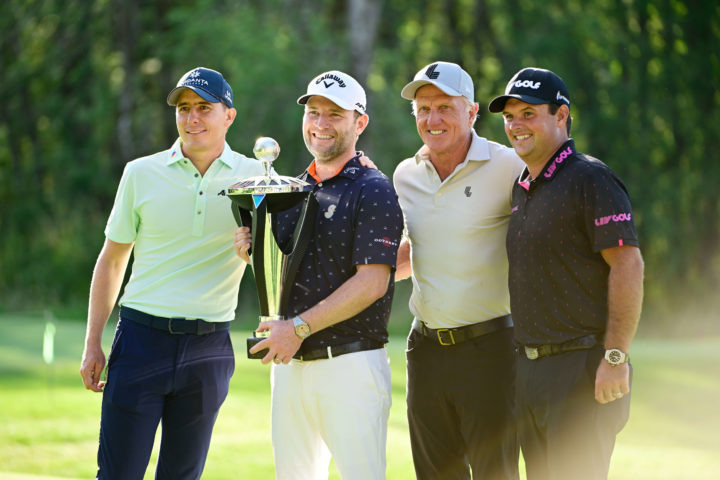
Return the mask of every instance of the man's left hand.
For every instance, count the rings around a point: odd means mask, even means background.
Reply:
[[[281,363],[285,364],[289,363],[302,344],[302,339],[296,335],[293,322],[288,320],[270,320],[261,322],[256,330],[258,332],[263,332],[270,331],[270,336],[259,342],[250,349],[250,353],[256,353],[266,348],[269,349],[268,353],[262,358],[261,363],[266,364],[273,361],[277,364]]]
[[[630,385],[629,381],[630,373],[630,368],[628,363],[616,366],[611,366],[606,360],[602,359],[596,373],[595,388],[595,400],[602,404],[605,404],[619,399],[630,392]]]

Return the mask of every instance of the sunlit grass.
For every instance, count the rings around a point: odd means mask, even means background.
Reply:
[[[42,362],[42,335],[45,321],[42,317],[1,315],[0,320],[0,478],[38,480],[42,476],[78,479],[94,478],[101,396],[83,389],[78,370],[84,335],[83,322],[56,321],[55,363],[49,367]],[[631,353],[635,370],[630,423],[618,437],[610,478],[618,480],[655,479],[715,479],[720,471],[720,415],[716,411],[720,395],[720,338],[678,340],[637,339]],[[220,411],[203,479],[271,479],[273,475],[269,405],[269,368],[244,357],[246,332],[232,331],[236,352],[236,371],[231,384],[231,394]],[[393,374],[393,401],[388,436],[388,480],[414,479],[405,412],[404,337],[392,337],[389,349]],[[156,457],[154,452],[146,478],[151,480]],[[113,331],[108,327],[104,342],[109,345]],[[330,479],[340,478],[332,467]]]

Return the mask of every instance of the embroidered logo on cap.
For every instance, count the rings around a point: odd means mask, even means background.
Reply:
[[[438,75],[441,73],[436,71],[438,65],[437,63],[432,65],[426,70],[425,75],[426,76],[431,79],[436,79],[440,76]]]
[[[345,88],[346,86],[345,82],[341,78],[336,75],[331,74],[327,74],[317,79],[315,83],[318,84],[322,82],[326,88],[330,88],[336,81],[340,88]],[[330,82],[326,82],[325,80],[330,80]]]
[[[527,87],[535,90],[539,89],[541,85],[541,82],[533,82],[530,80],[517,80],[513,85],[517,88]]]

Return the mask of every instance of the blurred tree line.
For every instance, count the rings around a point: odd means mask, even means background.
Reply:
[[[720,135],[720,4],[714,0],[367,0],[5,0],[0,7],[0,202],[0,309],[84,303],[94,262],[104,239],[102,233],[125,162],[169,147],[176,137],[173,109],[165,104],[165,96],[184,72],[198,65],[222,70],[233,88],[239,114],[227,137],[233,149],[250,155],[255,137],[276,137],[283,151],[275,167],[283,174],[297,174],[310,162],[300,131],[302,108],[294,103],[312,77],[328,69],[346,70],[366,85],[371,123],[359,144],[389,176],[400,160],[412,155],[420,145],[408,102],[399,97],[400,88],[424,65],[435,60],[457,61],[472,75],[481,109],[476,128],[481,135],[507,144],[500,116],[487,114],[487,101],[503,91],[508,78],[524,65],[550,68],[564,77],[572,95],[573,135],[580,149],[605,161],[623,178],[630,191],[646,263],[646,312],[669,314],[689,303],[699,305],[720,286],[720,192],[710,184],[720,173],[715,145]]]

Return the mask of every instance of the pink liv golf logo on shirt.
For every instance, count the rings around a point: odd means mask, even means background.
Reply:
[[[622,213],[615,215],[610,215],[597,218],[594,221],[596,226],[602,226],[607,224],[611,222],[616,222],[629,221],[632,219],[632,215],[629,211],[628,213]]]
[[[553,161],[544,174],[545,178],[550,178],[553,174],[558,164],[562,163],[565,159],[573,153],[572,148],[568,145],[567,149],[563,150]]]

